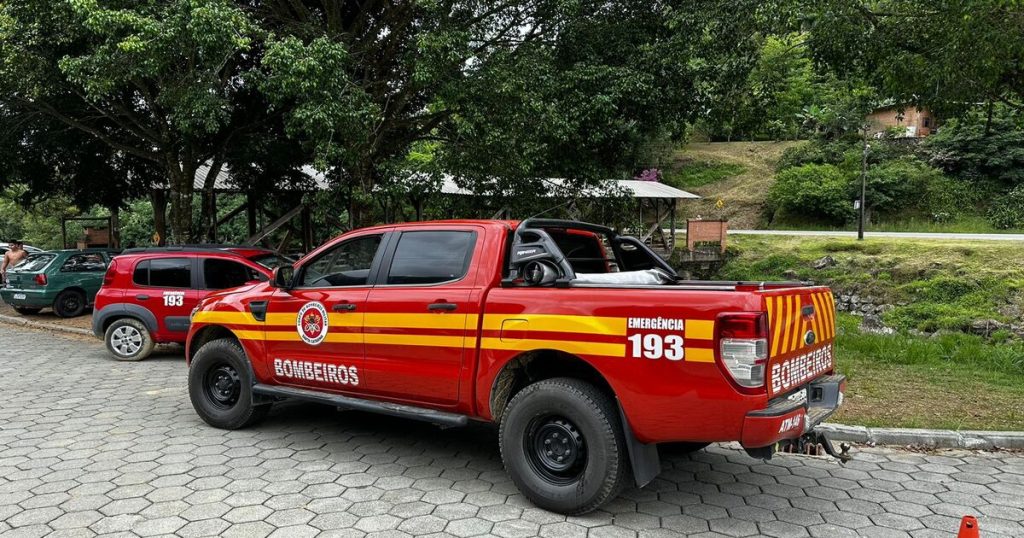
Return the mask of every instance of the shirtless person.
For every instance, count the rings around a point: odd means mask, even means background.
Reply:
[[[9,250],[4,254],[2,264],[0,264],[0,285],[7,286],[7,270],[16,266],[22,262],[28,255],[23,246],[23,243],[19,240],[11,240],[9,244]]]

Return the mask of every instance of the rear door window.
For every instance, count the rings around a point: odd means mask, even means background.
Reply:
[[[68,258],[61,267],[61,272],[103,272],[106,268],[106,262],[103,256],[99,253],[84,253],[82,254],[74,254],[68,257]]]
[[[263,280],[262,275],[250,267],[236,261],[216,258],[208,258],[203,260],[203,272],[205,288],[217,290],[238,287],[255,280]]]
[[[158,258],[142,261],[136,267],[133,274],[133,280],[135,284],[144,286],[168,288],[192,288],[191,263],[190,258]]]
[[[418,231],[402,233],[392,259],[386,283],[402,285],[419,284],[434,284],[459,280],[466,275],[474,246],[476,233],[466,231]]]

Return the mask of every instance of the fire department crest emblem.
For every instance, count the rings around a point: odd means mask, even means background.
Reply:
[[[301,339],[308,344],[313,345],[318,345],[326,338],[328,331],[328,315],[324,306],[319,302],[314,301],[305,304],[299,311],[296,320],[296,325],[297,331]]]

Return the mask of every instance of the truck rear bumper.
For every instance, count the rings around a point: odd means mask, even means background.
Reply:
[[[837,374],[820,378],[811,382],[802,389],[787,396],[774,399],[767,408],[749,413],[745,416],[741,437],[741,444],[746,448],[757,448],[770,446],[782,440],[797,438],[810,431],[830,416],[842,404],[846,381],[845,376]]]

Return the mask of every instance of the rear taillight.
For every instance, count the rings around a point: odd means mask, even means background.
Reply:
[[[44,273],[39,273],[34,276],[34,280],[36,284],[44,286],[47,284],[47,277]]]
[[[117,260],[116,258],[111,260],[106,271],[104,275],[103,282],[103,286],[109,286],[113,284],[116,270],[115,268]]]
[[[767,314],[759,312],[719,313],[716,324],[718,346],[722,365],[726,371],[740,388],[756,389],[764,386],[766,368],[768,357],[768,331]]]

